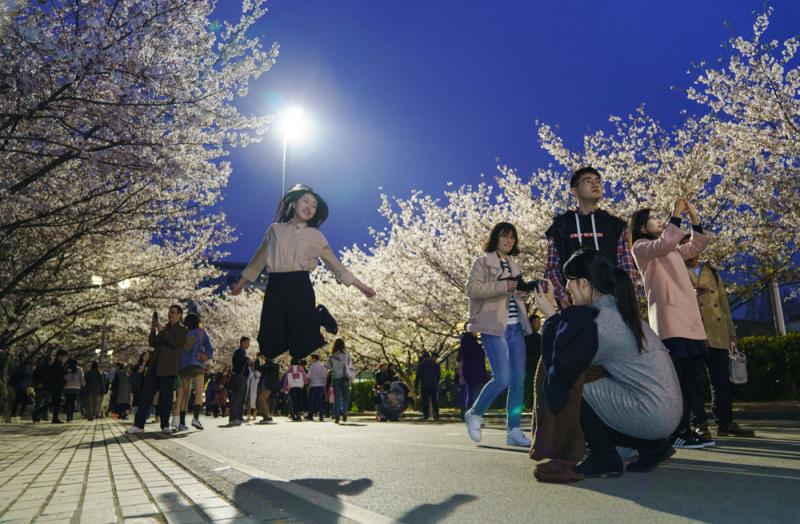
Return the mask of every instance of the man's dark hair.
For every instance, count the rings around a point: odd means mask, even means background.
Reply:
[[[312,354],[311,357],[311,359],[315,362],[319,361],[320,359],[319,355],[315,354]]]
[[[601,178],[601,174],[593,167],[589,166],[584,167],[580,168],[574,172],[570,179],[570,187],[573,188],[577,186],[579,182],[582,175],[587,174],[593,174]]]
[[[181,306],[176,304],[174,304],[170,306],[170,309],[174,309],[173,308],[181,315],[183,315],[183,310]]]
[[[66,350],[62,349],[60,349],[56,352],[55,357],[58,358],[64,356],[68,354]]]
[[[516,229],[513,224],[506,222],[500,222],[494,226],[487,240],[484,245],[484,252],[488,253],[496,251],[499,241],[499,237],[509,232],[513,233],[515,239],[514,244],[508,255],[515,256],[519,254],[518,244],[519,236]]]
[[[190,330],[197,329],[200,324],[200,319],[198,313],[188,313],[185,318],[184,325]]]
[[[240,345],[244,343],[245,342],[250,340],[250,337],[246,336],[242,336],[240,339]]]

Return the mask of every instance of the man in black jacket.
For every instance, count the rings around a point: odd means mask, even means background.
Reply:
[[[246,389],[247,379],[249,372],[248,359],[246,351],[249,347],[250,343],[250,337],[244,336],[240,338],[240,345],[235,351],[232,357],[232,367],[231,376],[228,384],[230,409],[229,412],[229,425],[241,425],[244,421],[244,397]]]
[[[65,371],[64,365],[67,359],[67,352],[63,349],[59,349],[56,354],[53,361],[48,370],[46,386],[51,399],[50,404],[52,411],[52,423],[57,424],[63,423],[59,416],[63,391],[64,391],[65,381],[64,377]]]
[[[553,284],[555,298],[562,309],[568,307],[569,302],[562,273],[563,264],[580,248],[591,248],[602,252],[614,266],[619,266],[627,272],[635,286],[638,279],[638,272],[631,254],[626,222],[598,208],[599,204],[603,197],[603,187],[600,173],[594,167],[584,167],[575,171],[570,180],[570,191],[578,203],[577,209],[558,215],[546,232],[548,248],[545,276]]]
[[[154,348],[148,368],[147,374],[143,377],[140,391],[138,397],[139,402],[134,423],[126,432],[131,433],[143,433],[149,406],[151,406],[156,392],[159,392],[158,412],[161,423],[162,432],[170,435],[173,431],[170,425],[170,417],[175,381],[178,374],[180,363],[180,355],[186,343],[188,330],[181,323],[183,309],[178,305],[173,305],[169,307],[168,318],[168,324],[164,327],[156,320],[152,321],[149,339],[149,345]]]
[[[417,367],[415,382],[416,386],[420,392],[422,404],[422,416],[423,420],[428,420],[430,412],[428,407],[432,407],[434,421],[439,419],[438,391],[441,373],[440,366],[429,353],[424,351]]]

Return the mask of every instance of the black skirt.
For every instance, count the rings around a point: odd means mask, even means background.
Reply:
[[[257,338],[261,354],[268,358],[274,358],[288,351],[293,358],[302,359],[326,344],[320,332],[319,316],[315,309],[316,303],[314,291],[310,279],[309,272],[303,271],[270,273],[262,308],[259,333]]]
[[[664,345],[668,350],[673,361],[681,358],[701,356],[705,356],[707,353],[707,348],[704,340],[695,340],[678,337],[673,337],[662,341]]]

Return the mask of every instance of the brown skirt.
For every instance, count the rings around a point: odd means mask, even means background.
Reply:
[[[543,387],[545,371],[540,358],[536,371],[534,383],[534,395],[532,425],[532,443],[529,455],[531,459],[538,461],[546,459],[556,459],[576,463],[582,459],[585,448],[585,442],[584,435],[580,427],[580,411],[585,372],[581,375],[572,387],[569,394],[567,405],[559,415],[554,415],[547,407],[543,397]]]

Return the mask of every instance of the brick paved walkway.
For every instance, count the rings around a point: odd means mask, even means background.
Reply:
[[[24,423],[0,426],[0,522],[65,522],[80,523],[153,522],[185,523],[208,522],[253,522],[199,479],[150,445],[146,434],[143,438],[124,434],[124,426],[112,420],[78,421],[62,425]]]

